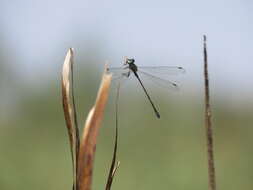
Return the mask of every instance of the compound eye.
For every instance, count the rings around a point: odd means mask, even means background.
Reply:
[[[127,62],[130,63],[134,63],[136,61],[133,59],[127,59]]]

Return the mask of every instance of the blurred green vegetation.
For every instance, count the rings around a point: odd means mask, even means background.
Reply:
[[[196,98],[188,98],[187,94],[170,95],[151,89],[151,93],[161,112],[161,120],[156,118],[142,91],[133,86],[129,88],[123,88],[120,99],[120,113],[119,150],[118,155],[121,165],[115,178],[112,189],[140,189],[151,190],[155,189],[194,190],[208,189],[207,178],[207,165],[203,99],[201,93],[197,92]],[[2,92],[8,88],[15,88],[15,93],[0,102],[10,102],[5,105],[8,112],[0,122],[0,148],[1,152],[0,161],[0,189],[17,190],[15,189],[26,190],[62,189],[70,190],[72,185],[71,160],[70,152],[61,101],[60,76],[58,72],[44,87],[34,84],[29,84],[20,86],[10,83],[0,87]],[[252,147],[252,127],[253,119],[251,114],[241,108],[237,110],[231,110],[213,97],[216,101],[212,101],[215,150],[215,159],[218,189],[236,190],[240,189],[249,190],[253,188],[253,168],[251,164],[253,160]],[[98,140],[93,185],[95,190],[104,189],[111,161],[113,148],[115,119],[114,108],[115,94],[112,90],[107,106],[103,123]],[[95,101],[97,90],[99,86],[102,69],[98,72],[95,66],[90,65],[85,67],[76,64],[75,86],[79,123],[82,129],[87,113]],[[12,105],[12,97],[18,97]],[[14,77],[13,73],[9,72],[9,78]],[[6,109],[2,107],[2,114]]]
[[[122,94],[122,101],[120,111],[120,122],[119,159],[121,163],[112,189],[203,189],[207,188],[207,172],[205,138],[205,132],[203,124],[203,104],[195,100],[187,100],[183,103],[177,104],[166,98],[159,100],[162,116],[160,120],[156,119],[148,103],[140,94],[135,95],[131,88],[132,97],[127,97]],[[0,160],[1,166],[0,189],[71,189],[71,164],[68,140],[62,110],[59,83],[55,84],[38,94],[30,92],[23,96],[21,104],[6,123],[1,123],[0,143],[1,155]],[[232,112],[219,108],[213,110],[214,116],[213,121],[215,136],[215,152],[218,189],[249,189],[253,188],[251,163],[253,159],[251,148],[252,131],[251,127],[252,119],[251,114]],[[112,97],[109,102],[100,134],[97,149],[94,178],[94,188],[103,190],[112,155],[114,132],[114,110]],[[95,99],[96,89],[100,83],[97,79],[92,90],[85,90],[88,86],[78,90],[79,94],[77,96],[80,124],[83,124],[88,111]]]

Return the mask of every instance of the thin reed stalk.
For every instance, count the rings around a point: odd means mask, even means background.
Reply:
[[[213,135],[212,128],[211,115],[212,117],[211,110],[210,101],[209,86],[208,67],[207,47],[206,42],[206,37],[204,34],[203,38],[204,42],[204,53],[203,51],[204,57],[204,70],[205,98],[205,123],[207,142],[207,146],[208,166],[208,171],[209,189],[212,190],[216,190],[215,170],[214,158],[213,147]]]
[[[114,177],[115,174],[119,166],[120,162],[119,163],[118,161],[116,165],[117,156],[118,137],[118,110],[119,102],[120,88],[120,84],[119,82],[117,89],[117,93],[115,107],[115,114],[116,118],[115,123],[115,138],[114,149],[113,156],[109,173],[106,186],[106,190],[110,190],[111,188]]]

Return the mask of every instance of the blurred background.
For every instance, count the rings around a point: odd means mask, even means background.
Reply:
[[[0,189],[14,190],[19,189],[64,189],[68,190],[72,188],[71,158],[66,128],[62,110],[60,78],[62,65],[68,48],[73,47],[75,51],[75,88],[79,122],[81,130],[88,112],[95,100],[105,62],[109,61],[111,66],[120,66],[124,56],[134,57],[137,65],[148,66],[183,66],[186,70],[185,75],[171,76],[171,80],[180,83],[180,90],[175,92],[157,87],[148,82],[144,82],[161,113],[161,120],[156,118],[150,105],[139,85],[134,79],[123,85],[120,98],[120,130],[118,159],[122,162],[115,179],[112,189],[140,189],[151,190],[156,189],[193,190],[208,189],[206,146],[204,123],[203,68],[202,42],[203,34],[207,34],[208,46],[211,101],[213,115],[215,158],[218,189],[236,190],[240,189],[249,190],[253,188],[252,122],[253,95],[252,64],[253,3],[249,0],[202,1],[198,0],[162,1],[68,1],[62,0],[51,1],[47,0],[41,1],[12,1],[2,0],[0,11],[0,151]],[[104,189],[113,151],[115,111],[115,88],[112,88],[98,141],[93,184],[94,189]]]

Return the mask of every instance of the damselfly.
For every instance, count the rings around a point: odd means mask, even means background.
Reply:
[[[160,119],[160,114],[157,109],[153,102],[142,81],[140,77],[140,74],[147,77],[157,84],[167,88],[177,89],[178,85],[175,83],[157,76],[176,74],[184,73],[185,71],[182,67],[172,66],[162,66],[140,67],[135,64],[135,60],[126,58],[123,64],[123,67],[114,67],[108,68],[108,72],[112,73],[114,79],[119,79],[128,78],[132,75],[131,74],[135,76],[143,89],[148,99],[151,104],[154,111],[158,119],[159,117]]]

